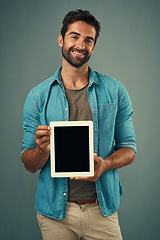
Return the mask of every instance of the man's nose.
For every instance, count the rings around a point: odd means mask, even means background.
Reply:
[[[85,49],[85,43],[83,39],[79,39],[77,43],[77,48],[80,49]]]

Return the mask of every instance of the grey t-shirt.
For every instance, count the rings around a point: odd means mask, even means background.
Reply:
[[[92,120],[92,113],[89,104],[87,94],[88,85],[85,86],[85,87],[79,90],[73,90],[65,89],[67,101],[68,101],[69,109],[69,120],[71,121],[75,121]],[[68,200],[76,201],[80,201],[91,200],[96,199],[96,193],[95,184],[94,182],[86,181],[81,181],[72,179],[68,179]]]

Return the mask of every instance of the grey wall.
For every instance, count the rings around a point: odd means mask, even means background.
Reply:
[[[0,0],[0,23],[1,27],[0,36],[0,92],[1,115],[0,119],[1,133],[0,147],[1,151],[0,186],[0,240],[26,240],[30,239],[39,240],[41,236],[36,219],[36,214],[34,206],[35,195],[38,178],[38,173],[32,175],[24,169],[20,156],[23,135],[22,122],[22,112],[25,99],[31,88],[52,75],[61,64],[61,50],[57,42],[57,37],[60,32],[62,18],[70,10],[80,8],[90,10],[100,21],[102,25],[102,31],[90,63],[91,67],[98,71],[120,80],[127,88],[131,98],[135,112],[134,117],[134,122],[138,148],[135,162],[131,165],[120,170],[120,176],[124,189],[124,194],[121,199],[121,205],[119,210],[120,222],[125,240],[160,239],[159,220],[160,209],[159,204],[160,200],[159,175],[160,164],[159,155],[159,120],[160,116],[159,97],[160,84],[159,79],[160,30],[159,26],[160,18],[160,0],[81,0],[67,0],[61,1],[55,0],[13,0]]]

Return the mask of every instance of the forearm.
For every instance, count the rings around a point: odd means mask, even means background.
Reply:
[[[22,155],[22,161],[24,164],[25,168],[29,171],[33,173],[40,169],[44,167],[47,162],[49,157],[49,153],[47,152],[43,152],[38,146],[38,145],[34,148],[25,150],[23,154]]]
[[[135,155],[135,153],[131,148],[125,147],[123,148],[122,148],[116,151],[108,157],[106,158],[104,162],[105,166],[104,167],[106,172],[108,170],[121,168],[130,164],[134,161]]]

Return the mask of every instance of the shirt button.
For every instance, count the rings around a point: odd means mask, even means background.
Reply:
[[[66,193],[64,193],[64,196],[66,196]]]
[[[68,110],[68,108],[65,108],[65,110]]]

